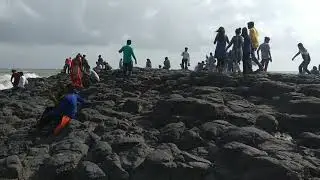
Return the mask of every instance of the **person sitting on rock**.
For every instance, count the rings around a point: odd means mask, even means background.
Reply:
[[[196,66],[194,71],[196,72],[200,72],[201,70],[200,71],[201,67],[200,69],[201,65],[201,63],[199,61],[198,64]]]
[[[20,75],[16,70],[12,70],[11,82],[13,86],[13,88],[17,88],[20,80]]]
[[[112,68],[109,64],[109,63],[105,61],[103,62],[104,66],[104,70],[107,71],[111,71],[112,69]]]
[[[96,67],[93,68],[93,69],[96,73],[100,73],[102,70],[102,65],[98,62],[96,62]]]
[[[157,66],[160,68],[158,69],[162,69],[162,66],[161,65]]]
[[[151,69],[152,68],[152,64],[150,59],[147,59],[146,63],[146,67],[147,69]]]
[[[23,72],[19,72],[20,78],[18,86],[19,88],[24,89],[26,84],[28,84],[28,81],[26,77],[25,77]]]
[[[311,74],[315,75],[319,75],[320,73],[315,65],[314,67],[313,65],[313,69],[311,70]]]
[[[163,69],[169,70],[171,68],[170,59],[169,61],[168,57],[165,57],[164,65]]]
[[[216,64],[216,61],[214,57],[212,52],[210,52],[210,56],[208,58],[208,70],[209,72],[213,72],[214,71],[216,67],[215,62]]]
[[[46,126],[48,124],[53,121],[60,121],[59,125],[54,129],[54,135],[58,136],[62,129],[66,127],[71,121],[71,119],[76,119],[76,118],[78,111],[78,107],[82,105],[84,101],[80,96],[77,91],[72,88],[71,88],[68,94],[67,93],[61,101],[60,101],[59,105],[53,108],[46,108],[46,109],[37,125],[37,129],[40,130]]]

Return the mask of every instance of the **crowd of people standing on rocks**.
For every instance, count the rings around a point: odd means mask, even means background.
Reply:
[[[252,63],[258,66],[258,71],[267,71],[269,63],[272,62],[272,58],[270,44],[270,37],[265,37],[263,43],[259,44],[259,34],[253,22],[249,22],[247,27],[235,29],[235,34],[230,41],[223,26],[219,28],[215,37],[214,42],[216,46],[214,54],[211,52],[204,61],[199,62],[195,67],[195,71],[202,71],[217,72],[221,73],[226,72],[241,73],[239,65],[242,61],[243,69],[243,74],[248,74],[253,73]],[[66,58],[62,72],[70,75],[71,83],[62,87],[57,95],[50,95],[51,99],[55,102],[55,106],[46,108],[36,127],[39,131],[52,121],[59,123],[53,131],[53,135],[58,135],[72,120],[77,118],[77,113],[81,105],[85,105],[86,101],[80,97],[79,91],[84,88],[90,86],[90,84],[101,81],[98,74],[113,69],[99,54],[96,67],[91,68],[85,55],[80,53],[74,58]],[[132,41],[128,39],[126,43],[118,52],[123,55],[119,63],[119,67],[123,72],[124,77],[128,77],[132,74],[133,66],[133,59],[136,65],[137,61],[133,48],[131,47]],[[318,70],[316,66],[309,72],[308,67],[311,60],[309,53],[302,43],[298,43],[298,53],[291,59],[294,60],[298,55],[302,55],[303,61],[299,67],[299,73],[315,74],[319,75],[320,65]],[[12,74],[11,81],[14,88],[23,88],[28,82],[23,73],[12,70]],[[182,59],[180,65],[182,70],[188,70],[190,66],[190,59],[189,48],[186,46],[184,50],[181,54]],[[165,56],[163,66],[159,65],[160,69],[170,70],[171,66],[169,58]],[[149,58],[146,61],[146,69],[152,69],[152,63]],[[231,47],[232,49],[228,51]]]

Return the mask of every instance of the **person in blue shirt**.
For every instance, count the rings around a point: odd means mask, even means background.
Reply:
[[[80,106],[84,103],[84,101],[80,96],[77,91],[73,90],[73,88],[71,88],[67,94],[62,98],[60,102],[56,107],[50,108],[50,107],[45,110],[37,126],[38,131],[48,124],[53,121],[60,121],[60,123],[55,130],[54,134],[56,135],[66,126],[70,123],[71,119],[76,119],[79,107]]]

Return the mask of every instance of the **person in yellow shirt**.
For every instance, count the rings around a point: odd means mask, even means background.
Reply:
[[[256,52],[260,44],[259,41],[259,34],[255,27],[254,26],[254,22],[249,22],[248,25],[248,29],[250,30],[249,33],[251,39],[252,47],[251,55],[252,57],[252,61],[258,65],[259,67],[259,71],[262,71],[263,69],[263,67],[256,57]]]

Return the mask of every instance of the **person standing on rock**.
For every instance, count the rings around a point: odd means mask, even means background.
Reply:
[[[218,61],[217,66],[218,72],[222,73],[224,69],[225,65],[226,55],[227,54],[226,47],[228,43],[229,45],[229,40],[226,34],[225,35],[225,31],[224,27],[220,27],[216,32],[217,32],[217,34],[214,41],[214,44],[216,44],[215,55],[215,59],[216,57]]]
[[[299,51],[292,59],[293,62],[294,60],[297,56],[301,54],[303,59],[303,61],[299,66],[299,73],[302,74],[304,72],[308,72],[306,73],[310,74],[312,73],[308,70],[308,66],[310,63],[311,59],[309,54],[307,50],[302,43],[299,43],[298,46]]]
[[[210,56],[208,58],[208,71],[211,72],[215,71],[215,65],[216,61],[214,57],[212,52],[210,52]]]
[[[12,70],[11,82],[13,86],[13,88],[17,88],[19,83],[21,75],[20,77],[20,75],[16,70]]]
[[[252,47],[250,38],[248,32],[248,30],[245,26],[242,30],[242,34],[240,35],[244,38],[243,51],[243,74],[247,74],[252,73],[252,66],[251,55]]]
[[[137,60],[134,53],[133,48],[131,46],[131,40],[127,40],[127,44],[120,49],[119,52],[119,53],[123,53],[123,72],[126,77],[127,75],[127,71],[129,76],[132,74],[133,65],[132,58],[133,57],[135,61],[135,64],[137,64]]]
[[[25,77],[23,72],[19,72],[20,78],[19,82],[18,87],[22,89],[25,89],[25,85],[29,84],[28,83],[28,81],[26,77]]]
[[[272,58],[270,48],[270,44],[269,46],[270,39],[269,37],[265,37],[264,43],[260,45],[257,51],[258,59],[259,61],[260,59],[259,51],[260,52],[261,50],[261,65],[263,66],[263,70],[266,72],[267,72],[267,68],[268,68],[269,61],[272,62]]]
[[[122,70],[123,70],[123,59],[121,58],[119,62],[119,69]]]
[[[71,67],[71,71],[70,75],[72,83],[72,85],[76,88],[83,88],[82,79],[83,75],[82,66],[83,68],[82,63],[81,54],[78,54],[74,60],[72,62]]]
[[[152,68],[152,64],[150,59],[147,59],[146,63],[146,67],[147,69],[151,69]]]
[[[262,65],[260,63],[256,57],[256,55],[255,55],[258,48],[260,44],[259,41],[259,34],[254,25],[254,22],[250,22],[246,25],[248,25],[248,29],[250,30],[250,36],[252,45],[251,58],[254,63],[258,65],[259,69],[259,71],[262,71],[263,69]]]
[[[83,54],[82,59],[82,71],[85,72],[89,72],[90,70],[90,66],[87,59],[86,60],[86,56],[87,55]]]
[[[190,67],[190,54],[188,52],[188,47],[185,47],[185,51],[184,52],[183,51],[181,55],[182,57],[182,69],[183,69],[187,70],[188,68],[189,65]]]
[[[243,48],[244,40],[242,36],[241,35],[241,28],[239,28],[235,30],[235,34],[236,34],[231,40],[230,44],[228,45],[227,50],[232,46],[233,46],[232,51],[232,55],[233,71],[238,71],[240,70],[239,65],[243,58]]]

